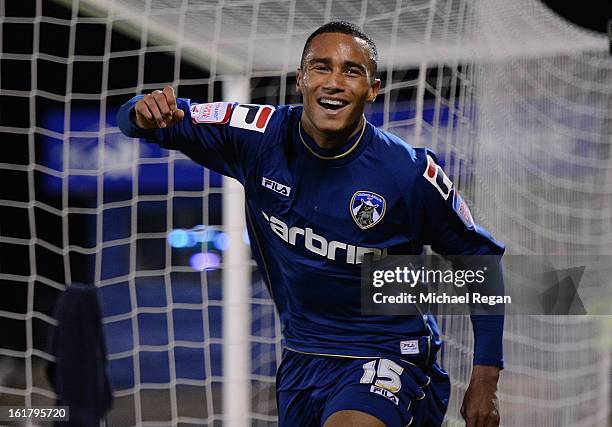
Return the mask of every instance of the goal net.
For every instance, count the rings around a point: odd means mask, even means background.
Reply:
[[[105,422],[112,426],[223,425],[276,425],[275,374],[282,353],[280,324],[262,278],[250,256],[244,230],[242,196],[237,184],[195,164],[182,155],[122,136],[114,118],[119,106],[133,96],[171,84],[180,96],[203,102],[224,100],[271,104],[300,103],[295,87],[295,71],[305,39],[317,26],[334,19],[355,22],[374,38],[380,50],[381,95],[367,111],[368,120],[417,146],[432,147],[478,219],[515,254],[598,255],[609,253],[612,239],[612,67],[604,36],[573,27],[536,0],[282,0],[37,0],[16,2],[0,0],[2,46],[0,73],[0,129],[5,149],[0,157],[0,331],[8,331],[0,344],[0,405],[49,405],[55,397],[44,375],[44,362],[54,360],[47,350],[46,332],[55,323],[52,304],[64,288],[75,282],[95,283],[99,292],[115,403]],[[501,422],[507,426],[605,426],[610,416],[610,320],[603,316],[507,316],[505,338],[506,367],[500,381]],[[451,373],[452,393],[446,425],[462,425],[459,410],[471,373],[472,332],[469,317],[447,316],[439,319],[446,342],[440,362]]]

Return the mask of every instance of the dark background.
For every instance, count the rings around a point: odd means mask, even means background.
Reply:
[[[0,64],[0,90],[23,91],[19,96],[0,93],[0,140],[2,144],[0,163],[28,166],[32,156],[37,164],[43,161],[45,136],[35,133],[35,153],[29,153],[28,135],[12,132],[9,128],[48,127],[45,121],[51,113],[65,110],[65,101],[54,100],[52,95],[65,96],[69,65],[48,60],[48,55],[67,59],[70,27],[65,20],[57,23],[41,22],[38,40],[34,40],[34,22],[14,22],[9,18],[34,18],[37,14],[35,0],[11,0],[0,3],[5,8],[1,13],[9,19],[2,23],[2,54]],[[0,235],[28,239],[32,236],[26,208],[4,206],[2,200],[29,202],[34,198],[58,209],[62,208],[61,196],[43,189],[45,178],[41,172],[34,171],[34,196],[29,191],[27,174],[23,171],[0,168]],[[75,60],[72,70],[72,93],[99,95],[102,88],[106,28],[104,24],[76,23],[75,55],[93,55],[99,57],[93,61]],[[140,59],[144,61],[144,84],[162,86],[172,81],[174,76],[174,53],[171,46],[166,52],[145,53],[143,59],[134,54],[109,59],[108,91],[136,87]],[[40,282],[34,284],[34,307],[28,307],[27,285],[23,282],[0,280],[0,310],[22,314],[32,310],[50,315],[59,291]],[[65,247],[69,244],[89,247],[90,226],[84,215],[71,215],[69,219],[69,242],[63,241],[61,217],[34,207],[36,236],[58,247]],[[612,16],[612,1],[596,1],[564,2],[545,0],[546,4],[561,16],[589,29],[605,32],[606,23]],[[179,77],[184,83],[175,88],[178,96],[203,101],[221,100],[221,86],[217,81],[213,86],[193,80],[210,78],[208,72],[184,61],[180,63]],[[280,103],[278,87],[284,82],[288,91],[285,103],[298,103],[299,98],[294,89],[295,77],[290,74],[285,82],[276,77],[252,78],[252,103]],[[0,272],[25,276],[30,274],[30,251],[28,246],[0,242]],[[63,258],[36,243],[34,250],[37,273],[60,283],[66,283]],[[26,351],[25,322],[0,316],[0,347],[20,351]],[[91,261],[86,257],[73,252],[69,255],[72,281],[92,283]],[[110,43],[110,53],[138,50],[142,41],[128,37],[113,28]],[[106,107],[109,126],[115,126],[114,113],[121,104],[137,93],[133,88],[129,93],[106,96]],[[42,16],[66,20],[72,19],[70,10],[49,0],[42,2]],[[48,324],[34,317],[34,348],[45,349]],[[100,110],[100,98],[93,96],[91,100],[71,100],[70,110]],[[87,206],[91,193],[70,192],[70,206]],[[220,198],[211,202],[209,223],[220,224],[221,218]],[[32,73],[36,73],[38,94],[34,98],[35,115],[31,115],[30,96]],[[417,69],[394,72],[393,79],[399,81],[417,78]],[[414,99],[412,88],[394,91],[394,102]],[[434,81],[440,73],[448,76],[449,70],[439,67],[428,70],[428,77]],[[39,43],[38,52],[32,52],[35,42]],[[375,124],[381,117],[370,117]]]

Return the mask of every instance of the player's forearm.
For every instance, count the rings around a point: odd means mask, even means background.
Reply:
[[[504,318],[504,306],[499,304],[494,306],[484,305],[471,305],[472,314],[471,318],[474,336],[474,365],[490,366],[494,367],[503,368],[503,340]],[[492,255],[477,256],[473,268],[482,268],[487,272],[486,277],[487,279],[481,291],[488,295],[495,296],[504,295],[504,281],[502,267],[501,257]]]
[[[499,367],[503,369],[503,338],[504,316],[500,315],[472,315],[471,318],[473,327],[474,339],[474,365],[479,365]]]

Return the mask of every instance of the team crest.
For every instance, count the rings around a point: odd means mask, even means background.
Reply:
[[[362,229],[367,229],[377,224],[384,216],[386,209],[386,202],[383,197],[375,193],[368,191],[356,191],[351,199],[350,208],[352,217],[358,226]]]

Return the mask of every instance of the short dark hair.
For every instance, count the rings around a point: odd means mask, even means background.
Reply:
[[[372,80],[376,77],[377,72],[378,52],[376,45],[372,38],[367,35],[360,27],[352,23],[344,21],[333,21],[323,25],[314,31],[307,39],[301,56],[300,67],[304,69],[304,61],[310,47],[312,40],[318,35],[326,33],[336,33],[347,34],[359,39],[365,41],[370,52],[370,63],[372,74]]]

